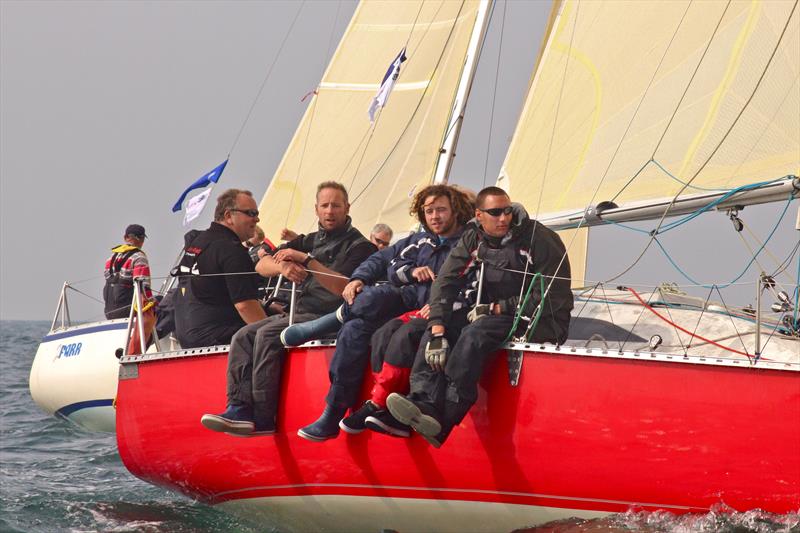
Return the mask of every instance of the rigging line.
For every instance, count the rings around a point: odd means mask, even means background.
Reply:
[[[70,289],[82,295],[99,303],[104,304],[105,302],[98,299],[82,291],[71,286],[68,286]]]
[[[747,349],[741,334],[736,326],[736,324],[733,318],[733,314],[728,310],[730,309],[727,305],[718,286],[717,286],[716,291],[724,308],[728,312],[726,313],[740,342],[743,348],[747,353]],[[755,326],[758,326],[757,322]]]
[[[382,108],[378,110],[378,115],[375,120],[372,126],[368,131],[369,135],[364,146],[364,150],[362,151],[357,164],[354,170],[353,175],[351,179],[349,184],[348,189],[352,189],[364,158],[380,120],[382,113]]]
[[[798,240],[794,246],[789,252],[788,256],[780,263],[778,267],[771,275],[773,277],[783,273],[793,261],[795,255],[800,248],[800,240]],[[797,280],[800,282],[800,279]]]
[[[751,93],[732,122],[730,126],[717,145],[711,152],[704,163],[700,167],[681,189],[675,195],[670,203],[665,209],[656,228],[651,235],[650,239],[643,249],[638,258],[624,270],[607,281],[612,281],[620,277],[632,269],[642,258],[654,240],[672,207],[683,192],[697,177],[707,165],[725,141],[751,102],[762,82],[786,33],[787,29],[799,2],[795,1],[781,33],[763,70]]]
[[[726,13],[730,6],[731,0],[728,1],[720,17],[692,74],[685,87],[684,91],[675,108],[658,142],[651,155],[651,159],[655,159],[656,154],[681,106],[683,101],[687,94],[689,89],[692,85],[694,79],[697,74],[710,47],[720,27]]]
[[[790,192],[790,198],[785,205],[783,210],[775,225],[763,243],[744,268],[734,279],[727,283],[718,285],[721,288],[726,288],[733,284],[745,275],[765,246],[769,242],[780,225],[785,215],[792,200]],[[678,272],[691,282],[701,287],[708,288],[709,284],[703,284],[699,283],[690,277],[686,272],[682,270],[672,258],[664,247],[656,237],[655,235],[651,235],[647,248],[654,241],[662,251],[670,263],[675,267]],[[634,265],[641,259],[642,255],[636,261]],[[631,269],[632,265],[626,271]]]
[[[412,36],[418,20],[423,7],[425,3],[425,0],[420,1],[420,6],[417,13],[408,36],[404,45],[404,48],[407,48],[409,43]],[[441,8],[441,3],[439,8]],[[438,8],[437,11],[438,14]]]
[[[763,249],[778,266],[781,264],[779,259],[766,247],[766,243],[762,243],[758,238],[743,221],[740,220],[744,228],[748,231],[748,233],[755,242],[761,245]],[[740,237],[741,241],[751,255],[751,257],[755,255],[753,250],[740,231],[735,233]],[[765,273],[769,271],[761,262],[756,259],[756,265]],[[776,280],[775,280],[782,290],[784,287]],[[786,274],[787,278],[791,281],[791,275]],[[777,276],[776,275],[772,275],[773,279]]]
[[[633,325],[628,329],[628,333],[623,342],[622,343],[621,351],[622,351],[632,335],[639,321],[643,315],[646,308],[642,305],[640,312]],[[651,292],[647,302],[650,306],[652,300],[656,293],[656,291]],[[649,346],[649,342],[645,344]]]
[[[288,221],[296,191],[298,181],[300,176],[305,154],[313,124],[317,105],[317,101],[319,97],[319,83],[315,90],[315,94],[312,99],[310,116],[305,138],[298,163],[298,167],[293,184],[292,193],[289,201],[287,205],[287,209],[284,227],[288,227]],[[331,56],[331,49],[333,44],[335,32],[337,25],[342,3],[341,0],[337,3],[337,9],[334,21],[329,36],[328,47],[325,55],[323,61],[327,62]],[[325,71],[323,64],[323,77]]]
[[[607,310],[609,315],[609,318],[613,326],[617,327],[616,326],[616,325],[613,318],[613,314],[611,310],[610,304],[608,302],[607,296],[605,290],[605,286],[601,282],[600,287],[603,293],[603,300],[605,301]],[[619,343],[620,351],[622,351],[622,345],[623,344]]]
[[[688,356],[688,347],[684,345],[684,344],[677,329],[677,325],[674,320],[671,314],[670,306],[666,306],[665,309],[669,317],[669,323],[673,325],[676,329],[675,333],[682,350],[685,357]],[[690,336],[689,343],[692,341]],[[688,334],[688,330],[686,330]]]
[[[705,312],[707,310],[708,304],[715,288],[716,288],[716,284],[710,288],[705,300],[702,306],[698,317],[697,322],[692,333],[693,337],[695,335]],[[692,344],[691,337],[687,347],[687,351],[691,348]]]
[[[603,182],[607,175],[636,117],[661,67],[666,56],[669,51],[680,28],[681,28],[692,2],[690,0],[672,36],[659,61],[625,130],[622,135],[618,144],[600,181]],[[639,174],[638,172],[618,191],[610,201],[614,202],[617,198],[633,181]]]
[[[389,160],[396,150],[409,128],[413,120],[416,116],[424,101],[431,84],[427,84],[415,108],[391,149],[373,175],[351,202],[351,206],[360,198],[377,178]],[[462,1],[449,32],[446,40],[435,65],[431,72],[431,80],[436,75],[449,44],[452,38],[455,28],[466,2]],[[426,28],[426,35],[428,30]]]
[[[496,69],[493,90],[489,125],[487,139],[486,155],[485,160],[482,186],[485,189],[488,170],[488,166],[492,137],[493,127],[493,123],[497,90],[501,60],[504,32],[504,28],[506,19],[508,0],[505,0],[503,7],[503,15],[500,32]],[[493,2],[492,7],[492,12],[490,15],[490,20],[494,12],[494,8],[495,4]],[[487,31],[484,35],[484,42],[486,38]]]
[[[724,350],[731,351],[731,352],[746,356],[751,361],[751,355],[745,352],[742,352],[722,345],[714,341],[692,333],[671,321],[659,313],[652,307],[647,304],[636,291],[629,287],[625,287],[625,289],[631,292],[639,301],[643,305],[660,319],[672,325],[676,328],[686,333]],[[678,338],[680,342],[680,337],[678,337]],[[681,343],[683,345],[682,340]]]
[[[271,76],[273,69],[278,60],[287,41],[294,27],[305,4],[305,0],[303,0],[298,9],[293,20],[288,29],[262,83],[252,103],[238,132],[228,153],[228,159],[230,159],[232,153],[239,140],[240,137],[254,110],[255,106],[259,99],[267,82]]]

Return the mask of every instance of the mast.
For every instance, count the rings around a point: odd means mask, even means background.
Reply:
[[[488,27],[490,0],[480,0],[476,20],[467,50],[463,69],[456,93],[450,117],[445,131],[445,135],[435,167],[433,183],[446,183],[455,155],[455,149],[463,122],[464,112],[471,88],[486,31]]]

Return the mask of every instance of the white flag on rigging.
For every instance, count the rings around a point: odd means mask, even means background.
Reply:
[[[201,193],[193,197],[186,203],[184,220],[182,225],[186,226],[193,220],[199,216],[208,200],[213,189],[212,186]]]
[[[399,75],[401,64],[407,59],[405,55],[405,46],[392,62],[389,67],[384,77],[376,95],[373,99],[368,111],[370,121],[374,122],[375,113],[379,107],[382,108],[386,105],[386,102]]]

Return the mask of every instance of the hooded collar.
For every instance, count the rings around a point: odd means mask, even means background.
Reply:
[[[493,237],[485,233],[482,227],[476,217],[470,220],[467,224],[473,224],[477,230],[482,239],[486,241],[490,247],[499,248],[504,246],[516,239],[517,236],[530,219],[529,215],[522,204],[513,202],[511,204],[513,210],[512,217],[512,222],[508,232],[502,237]]]

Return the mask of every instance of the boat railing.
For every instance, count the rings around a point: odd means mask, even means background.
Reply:
[[[67,289],[72,289],[68,282],[64,282],[60,294],[56,310],[52,321],[50,330],[54,332],[57,328],[57,324],[60,324],[60,329],[65,329],[71,326],[71,321],[67,297]]]
[[[133,281],[133,285],[134,291],[131,308],[128,319],[128,324],[124,352],[124,356],[131,355],[128,352],[132,335],[138,335],[142,352],[146,351],[147,344],[146,340],[147,336],[145,332],[143,315],[144,297],[144,289],[145,277],[136,277]],[[161,346],[157,335],[154,330],[151,335],[157,352],[161,352]]]

